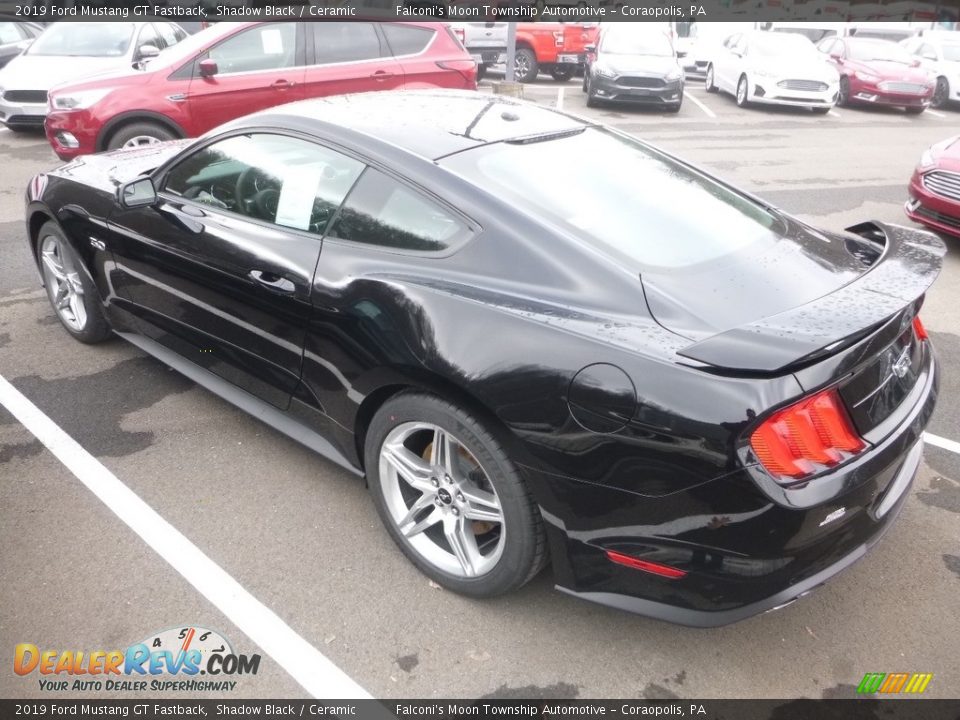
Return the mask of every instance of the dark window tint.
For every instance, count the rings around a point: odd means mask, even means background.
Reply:
[[[319,22],[308,24],[313,29],[316,59],[316,64],[325,64],[366,60],[381,57],[381,49],[379,37],[373,24],[362,22]]]
[[[331,218],[364,168],[362,163],[306,140],[264,133],[260,134],[236,136],[217,142],[192,155],[171,170],[166,179],[165,191],[204,205],[292,228],[322,234]]]
[[[470,233],[466,225],[438,204],[370,167],[363,175],[350,195],[330,232],[332,237],[388,248],[428,252],[443,251],[466,240]]]
[[[452,155],[439,162],[497,197],[510,197],[517,206],[607,250],[635,268],[680,268],[714,261],[747,248],[769,249],[781,239],[782,225],[775,215],[759,204],[639,142],[600,128],[588,128],[578,134],[556,139],[525,144],[495,143]],[[579,168],[575,174],[565,170],[571,167]]]
[[[220,74],[271,70],[295,66],[296,31],[298,23],[276,23],[267,25],[256,26],[230,38],[210,50],[207,56],[217,62],[218,68]]]
[[[397,56],[417,54],[425,49],[433,37],[435,31],[425,28],[415,27],[393,24],[384,24],[382,27],[393,54]]]

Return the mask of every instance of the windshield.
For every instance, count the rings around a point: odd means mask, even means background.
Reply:
[[[944,60],[954,62],[960,62],[960,44],[942,44],[941,49]]]
[[[615,29],[604,36],[601,49],[604,53],[626,55],[648,55],[668,57],[673,56],[673,50],[669,40],[665,34],[655,30],[647,32],[634,32]]]
[[[848,52],[850,59],[863,62],[878,61],[886,61],[912,65],[915,61],[902,46],[886,40],[858,39],[856,40],[848,40]]]
[[[794,34],[781,34],[759,33],[751,37],[749,47],[750,54],[766,57],[781,57],[785,56],[808,59],[817,55],[816,48],[808,38],[802,35]]]
[[[832,36],[836,35],[836,30],[812,27],[787,26],[789,27],[774,27],[772,31],[780,33],[790,33],[802,35],[812,42],[816,43],[828,36]]]
[[[50,25],[30,47],[26,54],[32,55],[51,56],[120,57],[126,55],[131,43],[135,26],[131,23],[77,23],[63,22]]]
[[[679,269],[711,261],[758,244],[764,249],[778,240],[779,219],[763,207],[645,145],[602,128],[589,128],[572,136],[523,144],[497,143],[449,156],[439,163],[499,197],[509,197],[531,213],[582,238],[633,269]],[[576,173],[569,173],[569,167],[579,168]]]

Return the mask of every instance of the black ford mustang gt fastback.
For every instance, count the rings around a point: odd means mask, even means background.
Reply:
[[[29,183],[26,212],[29,242],[53,306],[65,329],[81,342],[96,342],[116,334],[366,480],[385,527],[409,559],[436,582],[469,596],[488,596],[514,590],[550,563],[559,589],[574,595],[679,623],[705,627],[727,623],[791,602],[860,558],[886,531],[902,506],[922,456],[922,433],[937,398],[937,365],[917,310],[940,268],[945,245],[929,233],[873,222],[834,233],[818,230],[674,157],[624,134],[573,116],[509,99],[472,93],[396,92],[307,101],[245,117],[202,138],[80,158]]]

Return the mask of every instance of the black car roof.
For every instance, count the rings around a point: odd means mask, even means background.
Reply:
[[[576,130],[591,124],[585,120],[530,103],[503,96],[477,92],[428,90],[424,91],[395,91],[362,93],[301,101],[273,108],[245,119],[242,125],[256,125],[258,116],[288,116],[291,120],[314,121],[323,126],[342,128],[400,148],[423,158],[431,160],[484,144],[553,134]]]

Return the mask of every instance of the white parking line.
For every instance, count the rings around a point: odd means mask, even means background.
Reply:
[[[563,110],[564,103],[565,89],[562,85],[557,89],[557,93],[556,110]]]
[[[829,110],[827,114],[833,117],[839,118],[843,116],[835,110],[831,109],[832,110]]]
[[[941,437],[928,432],[925,432],[923,437],[925,442],[929,444],[949,451],[960,455],[960,442],[958,442]]]
[[[934,110],[928,108],[925,112],[930,115],[932,115],[939,118],[943,118],[947,116],[944,113]]]
[[[685,90],[683,95],[700,108],[708,117],[712,118],[716,118],[716,114],[711,110],[703,103],[695,97]]]
[[[4,378],[0,375],[0,403],[109,508],[157,553],[314,697],[321,699],[369,699],[370,694],[288,626],[283,620],[244,589],[240,584],[162,517],[58,426]]]

